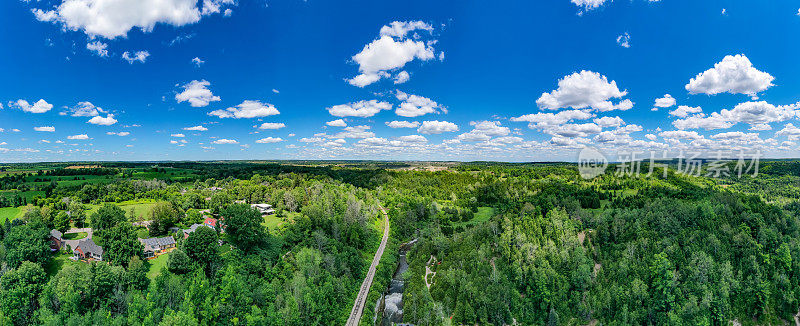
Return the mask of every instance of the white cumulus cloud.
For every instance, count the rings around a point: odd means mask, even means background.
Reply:
[[[199,1],[195,0],[61,0],[60,4],[52,10],[33,9],[32,11],[38,20],[56,23],[69,30],[81,31],[91,37],[99,36],[109,39],[126,36],[131,29],[138,28],[144,32],[151,32],[157,24],[166,24],[176,26],[181,26],[198,22],[202,16],[219,12],[222,5],[234,4],[232,0],[202,0],[202,8],[198,8]]]
[[[334,120],[326,122],[327,127],[328,126],[335,127],[346,127],[347,125],[347,123],[342,119],[338,119]]]
[[[383,26],[379,38],[364,46],[361,52],[354,55],[352,59],[359,67],[359,75],[347,80],[352,85],[359,87],[364,87],[385,78],[391,77],[391,73],[402,68],[408,63],[416,59],[427,61],[435,57],[434,40],[427,41],[415,38],[408,38],[408,34],[413,31],[420,30],[427,31],[429,35],[433,28],[428,24],[420,21],[402,22],[395,21],[388,26]],[[395,78],[395,83],[406,82],[410,76],[407,72],[401,71]]]
[[[128,62],[130,64],[132,64],[137,61],[141,63],[144,63],[150,55],[148,51],[137,51],[136,52],[132,54],[128,52],[127,51],[122,54],[122,58]]]
[[[264,144],[269,143],[275,143],[283,141],[284,140],[278,137],[266,137],[268,138],[263,138],[256,141],[256,143]]]
[[[118,120],[114,119],[114,115],[112,114],[108,114],[105,118],[100,116],[96,116],[87,121],[87,123],[106,126],[112,125],[118,122]]]
[[[212,142],[214,144],[238,144],[238,141],[231,139],[218,139]]]
[[[269,103],[263,103],[257,100],[246,100],[235,107],[231,107],[224,110],[216,110],[208,113],[209,115],[221,118],[234,118],[238,119],[243,118],[254,118],[270,116],[279,114],[279,112],[275,106]]]
[[[203,107],[208,106],[210,102],[222,100],[219,96],[214,96],[212,92],[207,88],[210,86],[210,82],[203,80],[192,80],[192,81],[182,86],[184,90],[174,96],[178,103],[188,101],[192,107]]]
[[[100,41],[93,41],[95,42],[91,42],[87,43],[86,48],[101,57],[107,57],[108,55],[107,44]]]
[[[444,107],[436,102],[428,98],[412,94],[408,94],[398,90],[396,94],[397,99],[403,101],[394,112],[399,116],[408,117],[416,117],[431,113],[436,113],[445,111]]]
[[[674,106],[676,103],[676,99],[669,94],[665,94],[662,98],[659,98],[655,99],[655,101],[654,106],[660,108],[666,108]]]
[[[8,103],[10,107],[15,107],[29,113],[44,113],[50,111],[53,107],[53,105],[46,102],[45,100],[41,99],[36,102],[32,105],[24,99],[20,99],[16,101]]]
[[[34,130],[40,132],[54,132],[55,130],[55,128],[51,126],[44,126],[40,127],[34,127]]]
[[[333,107],[326,108],[331,115],[339,117],[363,117],[361,118],[371,117],[383,110],[392,110],[392,104],[385,102],[374,100],[366,101],[362,100],[357,102],[332,106]]]
[[[446,132],[454,132],[459,130],[458,126],[454,123],[445,121],[432,120],[434,121],[423,121],[421,126],[416,130],[420,133],[425,134],[440,134]]]
[[[280,129],[286,127],[284,123],[266,122],[259,126],[259,129],[266,130],[273,130]]]
[[[703,72],[691,79],[685,87],[691,94],[706,94],[713,95],[727,92],[733,94],[743,94],[754,96],[758,93],[765,90],[773,85],[774,77],[767,73],[757,70],[745,55],[740,54],[733,56],[729,55],[724,57],[722,61],[714,65],[714,67]]]
[[[419,122],[415,121],[412,122],[408,121],[393,121],[389,122],[386,122],[386,125],[391,128],[417,128],[420,124]]]
[[[564,77],[558,81],[558,89],[554,90],[549,93],[543,93],[536,102],[539,108],[553,110],[564,108],[571,108],[578,109],[591,108],[599,111],[626,110],[633,108],[633,103],[628,99],[622,100],[615,104],[610,99],[621,98],[627,95],[627,91],[620,91],[615,81],[609,82],[607,78],[595,72],[583,70]]]
[[[199,125],[198,126],[188,127],[183,128],[183,130],[192,131],[206,131],[209,129],[203,126]]]

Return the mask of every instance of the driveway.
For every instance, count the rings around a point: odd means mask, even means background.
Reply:
[[[63,233],[65,234],[63,235],[70,233],[76,233],[83,232],[88,233],[86,237],[82,239],[72,240],[64,240],[64,242],[68,245],[70,250],[73,250],[77,245],[79,241],[86,239],[91,239],[93,234],[93,232],[92,228],[72,228]]]

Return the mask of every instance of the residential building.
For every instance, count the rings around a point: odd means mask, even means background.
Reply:
[[[93,242],[93,240],[89,238],[89,239],[80,240],[77,245],[73,249],[73,253],[75,258],[77,259],[102,261],[103,253],[103,248]]]
[[[138,239],[144,246],[144,258],[147,259],[153,258],[163,253],[168,252],[172,249],[176,247],[176,242],[172,236],[165,237],[155,238],[150,238],[144,239],[140,238]]]
[[[270,215],[275,213],[275,211],[272,206],[273,205],[263,203],[261,204],[252,204],[251,207],[256,209],[263,215]]]
[[[59,231],[54,229],[50,231],[50,246],[52,251],[56,251],[61,249],[65,247],[65,243],[62,237],[62,233]]]

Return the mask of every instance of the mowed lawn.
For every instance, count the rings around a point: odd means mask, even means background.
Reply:
[[[125,211],[126,215],[133,209],[134,213],[138,216],[142,216],[146,221],[152,209],[156,204],[156,201],[125,201],[127,202],[115,203],[111,202],[110,204],[113,204],[119,207]],[[95,212],[105,204],[101,204],[97,205],[88,205],[87,216],[91,216]]]
[[[67,233],[63,235],[63,239],[68,240],[76,240],[85,238],[88,236],[87,232],[78,232],[76,233]]]
[[[48,264],[45,268],[47,274],[49,278],[53,276],[66,265],[73,264],[79,264],[81,263],[70,259],[71,255],[69,254],[63,254],[59,252],[59,253],[54,254],[53,258]]]
[[[163,254],[155,258],[147,261],[149,267],[148,271],[146,275],[151,281],[155,279],[160,273],[163,267],[166,267],[167,261],[169,254]]]
[[[3,225],[7,218],[10,222],[16,218],[21,218],[29,208],[24,206],[22,207],[6,207],[0,208],[0,225]]]
[[[261,224],[269,229],[273,233],[277,231],[284,224],[288,222],[293,221],[295,217],[300,215],[302,213],[296,212],[285,212],[283,217],[278,217],[277,214],[268,215],[264,217],[264,221]]]

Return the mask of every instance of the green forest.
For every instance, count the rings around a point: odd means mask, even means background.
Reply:
[[[758,175],[693,176],[677,173],[672,167],[647,175],[616,175],[612,164],[608,172],[590,180],[582,179],[575,164],[345,162],[330,161],[230,162],[31,164],[0,165],[0,325],[345,325],[387,226],[389,237],[358,325],[386,325],[384,299],[399,264],[401,247],[409,268],[403,273],[402,322],[417,325],[754,325],[795,324],[800,317],[800,161],[762,161]],[[174,239],[174,245],[148,258],[144,239]],[[102,259],[80,256],[70,244],[78,243],[84,250],[90,240],[102,249]],[[275,211],[261,212],[252,204],[267,204]],[[384,223],[381,207],[388,213],[389,224]]]

